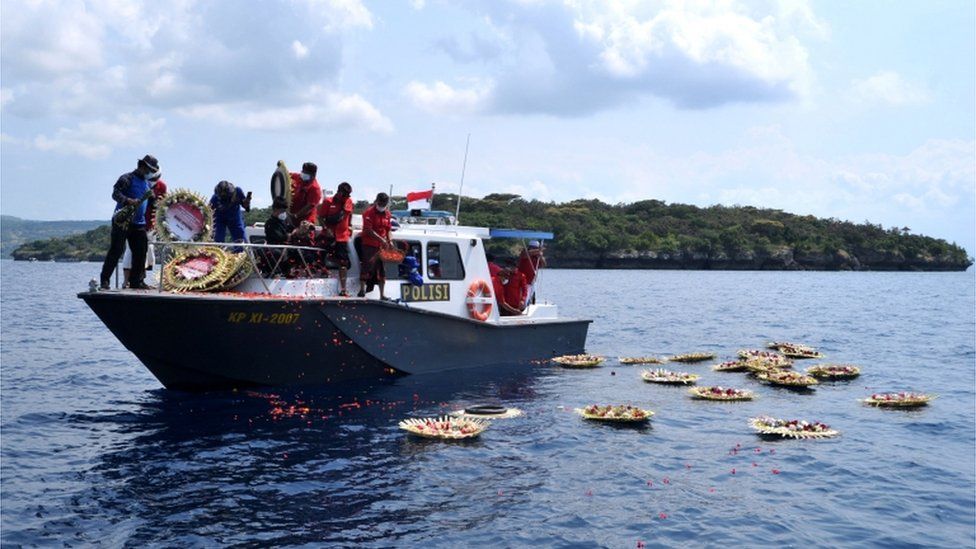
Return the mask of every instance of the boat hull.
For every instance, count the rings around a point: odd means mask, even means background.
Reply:
[[[301,299],[278,297],[240,297],[224,295],[179,295],[150,292],[86,292],[79,295],[127,349],[131,351],[166,388],[193,391],[228,389],[255,386],[320,385],[350,380],[488,367],[499,364],[525,363],[558,355],[583,353],[589,320],[555,320],[496,325],[418,309],[407,305],[362,299]]]

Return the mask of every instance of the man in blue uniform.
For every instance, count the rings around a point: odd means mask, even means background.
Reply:
[[[148,246],[146,227],[146,216],[147,208],[154,207],[154,201],[152,197],[150,180],[159,170],[158,160],[149,154],[138,161],[137,169],[119,177],[113,188],[112,198],[116,202],[115,213],[125,207],[132,206],[131,218],[121,219],[113,219],[111,235],[111,243],[100,274],[100,289],[110,289],[110,276],[115,269],[127,242],[132,253],[132,267],[129,274],[128,286],[133,289],[150,289],[145,283],[145,258]]]
[[[228,181],[220,181],[215,188],[214,194],[209,202],[214,214],[214,242],[224,242],[228,229],[234,242],[243,242],[245,238],[244,220],[242,210],[250,211],[251,194],[245,195],[243,191]]]

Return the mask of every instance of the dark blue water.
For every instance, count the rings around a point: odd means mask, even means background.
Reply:
[[[588,351],[613,356],[715,351],[724,357],[773,339],[801,341],[821,348],[831,361],[859,364],[864,375],[851,383],[824,384],[808,395],[762,386],[740,374],[710,372],[706,364],[682,368],[703,374],[701,383],[733,385],[758,391],[759,399],[745,404],[690,401],[684,389],[641,383],[638,368],[609,363],[597,370],[575,371],[546,366],[436,379],[406,378],[391,384],[311,391],[274,391],[189,395],[165,391],[75,297],[99,267],[95,264],[3,263],[0,373],[2,540],[5,545],[210,546],[214,545],[339,546],[533,546],[742,545],[973,546],[976,515],[976,370],[973,273],[795,273],[554,271],[545,273],[542,290],[568,314],[593,317]],[[469,403],[499,399],[526,412],[523,418],[498,421],[474,443],[440,443],[409,438],[395,426],[402,417],[437,414]],[[766,441],[751,433],[746,419],[762,414],[822,420],[843,432],[840,438],[824,441]],[[634,403],[658,412],[648,428],[631,430],[581,421],[571,409],[592,402]],[[941,395],[929,408],[913,411],[873,410],[856,401],[873,391],[918,390]]]

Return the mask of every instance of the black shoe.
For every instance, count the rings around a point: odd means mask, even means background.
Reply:
[[[110,290],[111,288],[110,282],[103,279],[100,283],[99,289],[102,290]]]
[[[129,288],[131,289],[140,290],[149,290],[156,289],[152,286],[148,285],[144,282],[139,282],[134,284],[130,284]]]
[[[364,289],[361,288],[357,294],[357,297],[362,298],[366,297],[365,296],[365,293]]]

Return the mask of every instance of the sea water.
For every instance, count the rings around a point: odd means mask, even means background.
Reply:
[[[539,294],[559,304],[562,315],[593,318],[587,351],[610,357],[600,369],[569,370],[546,364],[310,390],[260,390],[193,395],[165,390],[77,298],[99,265],[2,262],[0,296],[0,502],[3,545],[213,546],[218,545],[591,547],[716,546],[973,546],[976,515],[976,374],[974,273],[697,272],[693,271],[544,271]],[[850,382],[824,383],[807,394],[765,386],[741,373],[714,373],[708,365],[732,357],[738,348],[761,348],[769,340],[790,340],[817,346],[831,362],[859,365],[863,376]],[[648,384],[638,378],[642,367],[618,365],[615,356],[716,352],[717,361],[666,367],[701,374],[700,385],[718,384],[754,390],[759,398],[742,404],[690,400],[686,388]],[[524,410],[524,417],[497,421],[476,441],[453,444],[412,438],[396,427],[402,418],[439,415],[470,403],[501,402]],[[831,440],[766,440],[753,434],[747,419],[760,414],[823,421],[842,433]],[[583,421],[572,410],[590,403],[630,403],[657,412],[646,428],[623,428]],[[915,410],[877,410],[858,401],[874,391],[918,390],[940,395],[930,406]],[[179,341],[158,341],[179,352]],[[817,361],[797,361],[800,370]]]

